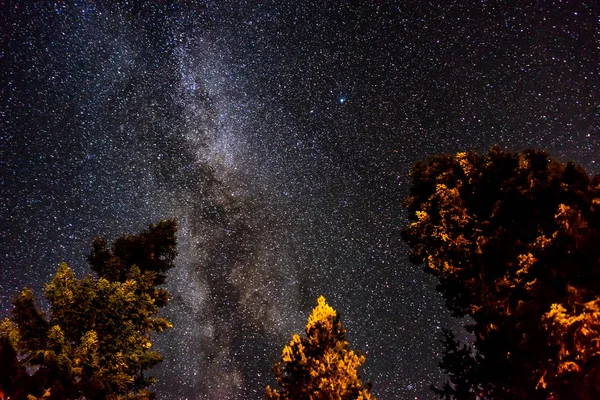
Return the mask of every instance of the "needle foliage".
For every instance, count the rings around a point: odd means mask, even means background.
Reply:
[[[325,302],[325,298],[321,296],[316,306],[309,317],[305,330],[306,336],[294,335],[290,344],[284,347],[281,361],[276,364],[274,368],[276,379],[281,388],[280,391],[267,386],[267,399],[288,400],[294,399],[311,400],[372,400],[376,398],[370,394],[371,383],[363,385],[357,370],[365,361],[365,356],[350,349],[349,344],[345,337],[346,332],[335,310]]]

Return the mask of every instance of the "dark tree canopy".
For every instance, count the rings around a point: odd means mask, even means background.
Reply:
[[[318,304],[311,313],[305,331],[306,337],[295,334],[290,344],[285,346],[282,353],[282,360],[276,364],[274,368],[277,382],[282,387],[279,391],[267,386],[267,399],[294,400],[372,400],[376,398],[370,394],[370,382],[363,386],[357,370],[365,361],[365,357],[351,350],[345,336],[346,332],[335,310],[326,303],[325,299],[321,296],[318,300]]]
[[[600,176],[591,178],[582,167],[572,162],[564,164],[550,158],[545,152],[533,150],[513,154],[494,147],[485,155],[472,152],[436,156],[428,161],[416,163],[411,172],[413,182],[410,194],[405,203],[413,222],[403,230],[403,238],[410,244],[410,261],[425,265],[425,270],[439,277],[439,289],[452,313],[457,317],[470,316],[474,322],[467,327],[475,336],[473,348],[459,344],[450,332],[445,337],[446,350],[441,365],[449,374],[452,383],[436,391],[446,399],[599,399],[600,393]]]
[[[153,274],[154,278],[153,286],[165,284],[166,278],[166,272],[174,266],[174,261],[176,254],[176,222],[172,220],[166,220],[154,225],[150,225],[149,228],[138,234],[124,236],[116,239],[110,250],[105,239],[101,238],[95,238],[92,244],[92,251],[88,258],[92,271],[112,282],[124,282],[132,266],[137,265],[142,274],[149,272]],[[159,288],[153,293],[153,297],[159,306],[163,306],[168,300],[168,293]]]
[[[29,381],[29,377],[24,366],[19,361],[16,349],[18,345],[18,337],[11,323],[7,320],[0,323],[0,399],[4,399],[11,395],[15,398],[20,399],[26,396],[25,390]]]
[[[47,316],[35,306],[33,293],[26,288],[15,300],[11,319],[4,320],[0,327],[0,395],[13,400],[45,398],[63,400],[85,398],[89,400],[120,399],[150,399],[154,396],[146,388],[155,381],[143,373],[161,361],[161,355],[152,349],[151,334],[173,327],[170,322],[158,316],[159,308],[168,302],[169,293],[156,286],[165,282],[165,272],[172,267],[176,252],[175,234],[177,224],[173,221],[164,221],[151,226],[140,234],[117,239],[111,251],[106,248],[106,242],[98,239],[94,241],[90,262],[92,268],[98,275],[77,279],[66,264],[61,264],[54,278],[46,286],[44,295],[51,307]]]

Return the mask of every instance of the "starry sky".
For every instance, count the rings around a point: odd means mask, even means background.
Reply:
[[[166,358],[153,372],[160,382],[154,387],[160,399],[258,399],[274,380],[270,368],[293,333],[301,331],[320,294],[341,314],[352,346],[368,356],[362,376],[372,380],[377,399],[435,399],[428,387],[445,379],[437,367],[442,326],[457,329],[461,324],[450,317],[431,277],[409,262],[398,232],[408,221],[401,204],[409,188],[408,170],[415,161],[439,153],[475,149],[483,151],[496,144],[515,151],[532,147],[545,149],[560,160],[577,160],[591,173],[599,173],[600,131],[600,7],[596,1],[286,1],[96,1],[88,0],[40,2],[8,0],[0,8],[0,317],[9,315],[11,299],[26,285],[40,293],[60,262],[66,261],[80,278],[90,272],[85,260],[94,236],[113,238],[140,230],[163,217],[180,220],[178,266],[170,273],[168,287],[174,298],[164,312],[176,327],[156,338],[156,346]]]

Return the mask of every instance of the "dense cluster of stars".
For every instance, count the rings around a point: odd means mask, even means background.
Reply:
[[[562,160],[575,159],[595,174],[600,147],[600,17],[593,1],[536,3],[515,7],[487,1],[459,1],[441,5],[419,1],[331,2],[312,1],[170,2],[118,1],[107,3],[79,1],[12,2],[4,8],[1,33],[0,228],[0,309],[3,317],[9,313],[11,298],[25,285],[40,291],[62,261],[67,261],[80,277],[89,272],[85,259],[93,236],[115,237],[140,230],[160,218],[174,217],[180,220],[180,257],[168,284],[174,298],[166,313],[176,327],[157,340],[166,360],[155,370],[158,399],[262,399],[264,387],[274,382],[269,370],[293,332],[299,332],[318,295],[322,294],[341,315],[353,347],[368,355],[363,375],[373,381],[376,398],[435,398],[428,385],[444,380],[437,367],[441,327],[458,326],[446,312],[432,279],[408,263],[398,232],[407,220],[400,204],[408,191],[408,170],[413,162],[439,152],[486,149],[495,144],[515,149],[542,147]],[[217,222],[209,218],[211,210],[225,210],[227,217]]]

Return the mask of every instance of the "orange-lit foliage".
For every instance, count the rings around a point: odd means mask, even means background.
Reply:
[[[600,380],[600,297],[595,300],[584,303],[576,301],[566,305],[570,311],[561,304],[553,304],[550,310],[543,316],[542,321],[544,327],[550,335],[553,342],[559,344],[558,357],[551,360],[542,370],[542,375],[538,385],[545,388],[554,380],[558,379],[564,382],[576,381],[578,383],[562,391],[565,398],[583,388],[598,387]],[[577,299],[581,297],[576,288],[570,288],[573,293],[573,298]]]
[[[573,163],[564,164],[551,159],[546,153],[532,150],[521,153],[511,153],[495,148],[485,155],[472,152],[437,156],[426,162],[419,162],[412,169],[413,186],[405,204],[413,221],[403,232],[403,237],[409,244],[411,261],[424,264],[426,270],[439,278],[438,288],[455,317],[470,316],[474,324],[467,327],[475,336],[474,348],[465,352],[456,341],[448,341],[442,367],[449,372],[452,384],[437,391],[447,399],[499,398],[524,399],[600,399],[598,306],[600,287],[600,177],[590,178],[582,168]]]
[[[351,350],[345,336],[346,331],[343,327],[335,310],[326,303],[325,299],[321,296],[318,300],[318,304],[311,313],[305,331],[307,336],[294,335],[290,344],[285,346],[282,353],[282,360],[275,365],[276,380],[281,387],[280,391],[267,386],[267,399],[276,399],[287,400],[295,399],[318,400],[372,400],[376,399],[370,394],[370,384],[363,386],[357,370],[365,361],[365,357]]]

